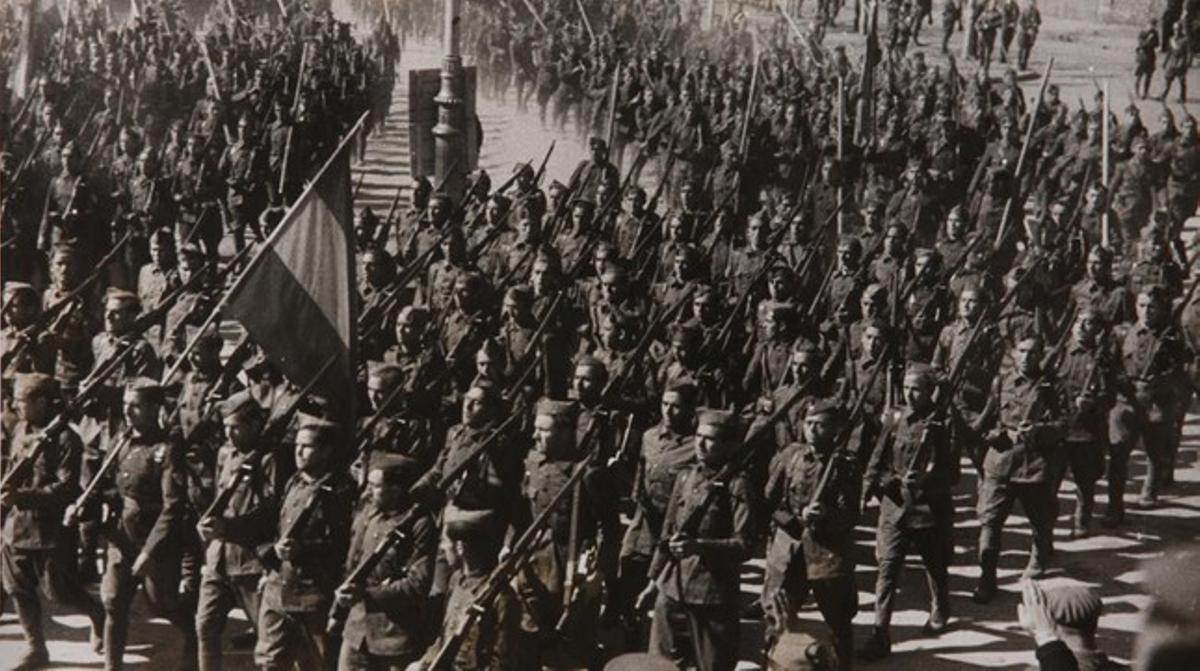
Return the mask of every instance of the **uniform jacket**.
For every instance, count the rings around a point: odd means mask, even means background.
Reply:
[[[79,466],[82,450],[82,444],[77,434],[68,427],[54,439],[47,442],[24,483],[17,491],[13,503],[5,512],[3,523],[3,540],[6,547],[22,550],[42,550],[56,547],[63,514],[66,506],[78,492]],[[8,439],[8,452],[5,465],[6,473],[31,454],[41,431],[25,421],[18,421]]]
[[[853,541],[852,534],[858,515],[859,484],[853,459],[835,453],[834,471],[821,495],[821,501],[827,512],[826,516],[812,525],[805,524],[802,518],[803,511],[815,498],[820,481],[827,466],[820,454],[809,444],[793,443],[775,455],[771,462],[764,496],[772,513],[775,530],[766,561],[786,567],[796,557],[803,559],[808,579],[822,579],[852,575],[854,566],[850,553]]]

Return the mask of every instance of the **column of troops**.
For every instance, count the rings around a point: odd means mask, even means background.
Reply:
[[[569,3],[548,3],[537,21],[515,6],[506,16],[526,34],[549,29],[581,70],[618,81],[612,138],[591,138],[590,157],[560,181],[545,175],[548,156],[517,165],[502,185],[477,172],[461,199],[414,179],[404,211],[358,211],[358,425],[341,426],[298,381],[286,381],[260,344],[199,329],[241,257],[246,228],[257,239],[345,126],[371,105],[374,63],[394,58],[395,39],[384,21],[361,46],[329,17],[300,18],[274,31],[233,22],[202,40],[146,22],[92,36],[81,20],[59,64],[77,84],[61,90],[46,82],[5,166],[5,193],[4,380],[3,584],[30,646],[24,666],[46,664],[43,597],[86,614],[107,669],[121,669],[135,593],[182,632],[181,667],[221,668],[229,612],[241,608],[255,629],[254,662],[259,668],[481,669],[600,668],[608,662],[731,670],[748,648],[786,657],[804,605],[814,601],[831,634],[800,656],[803,664],[842,669],[888,656],[897,583],[907,554],[919,553],[929,584],[928,636],[946,630],[953,606],[946,579],[955,556],[955,493],[977,498],[976,603],[997,599],[1004,525],[1017,502],[1032,526],[1024,577],[1054,571],[1058,490],[1069,474],[1076,488],[1070,535],[1126,525],[1126,507],[1152,508],[1170,494],[1184,416],[1192,397],[1200,330],[1183,227],[1200,200],[1200,135],[1190,114],[1177,121],[1167,107],[1151,133],[1135,105],[1105,124],[1106,100],[1072,109],[1051,85],[1031,103],[1010,71],[1000,81],[966,77],[910,54],[864,74],[843,50],[778,39],[647,45],[620,36],[672,31],[660,12],[621,9],[595,43]],[[761,641],[741,641],[743,562],[765,555]],[[856,651],[851,621],[858,609],[856,564],[875,566],[874,627]],[[72,92],[107,90],[80,126],[71,121]],[[275,162],[277,133],[290,136],[298,167]],[[181,99],[197,101],[195,119],[159,118]],[[873,530],[874,557],[859,557],[856,528]],[[163,79],[159,107],[145,84],[147,68]],[[1146,472],[1130,477],[1133,451],[1145,451]],[[217,246],[228,232],[238,253],[222,261]],[[274,107],[276,126],[257,134],[256,121]],[[1103,479],[1108,505],[1094,515],[1095,490]],[[99,601],[85,588],[99,577]]]

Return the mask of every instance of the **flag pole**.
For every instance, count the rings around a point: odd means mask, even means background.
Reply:
[[[166,384],[178,370],[201,339],[201,335],[214,323],[235,292],[241,289],[250,273],[262,260],[285,230],[285,226],[279,225],[256,251],[254,255],[223,294],[206,319],[194,338],[189,342],[176,360],[160,379],[160,384]],[[361,129],[369,112],[364,112],[327,160],[315,178],[311,181],[285,214],[281,222],[286,221],[301,204],[305,203],[309,195],[324,173],[349,145]]]

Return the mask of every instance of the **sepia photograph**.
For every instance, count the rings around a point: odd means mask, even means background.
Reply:
[[[1200,128],[1200,75],[1191,71],[1200,40],[1200,0],[0,0],[0,671],[1026,671],[1200,671]]]

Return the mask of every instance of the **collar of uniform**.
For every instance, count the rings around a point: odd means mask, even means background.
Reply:
[[[303,470],[298,470],[296,474],[305,485],[319,487],[328,483],[328,482],[332,477],[332,472],[327,472],[318,477],[315,478]]]

